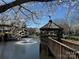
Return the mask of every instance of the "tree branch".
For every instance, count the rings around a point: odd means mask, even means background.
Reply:
[[[44,2],[53,1],[51,0],[17,0],[12,2],[11,2],[7,4],[1,5],[0,6],[0,13],[4,12],[10,8],[11,8],[18,5],[25,3],[31,2],[34,1],[40,2]]]

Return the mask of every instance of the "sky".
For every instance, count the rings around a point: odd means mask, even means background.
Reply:
[[[37,24],[36,24],[30,19],[28,19],[28,21],[26,23],[28,27],[36,28],[34,27],[39,28],[43,26],[47,23],[48,23],[49,19],[50,20],[49,16],[51,16],[51,18],[53,21],[54,22],[58,22],[63,20],[66,16],[68,10],[67,6],[69,5],[65,4],[63,4],[65,5],[61,4],[57,6],[53,6],[53,10],[51,11],[48,9],[50,8],[46,7],[48,6],[40,3],[33,3],[35,4],[31,3],[33,4],[27,3],[22,5],[26,7],[26,8],[32,10],[30,11],[34,11],[38,13],[39,19],[37,19],[35,18]],[[14,11],[12,10],[8,13],[12,19],[13,15],[15,16]],[[79,15],[79,12],[75,12],[75,10],[73,14],[77,16]],[[23,10],[24,13],[28,15],[29,15],[29,12],[25,10]],[[4,0],[8,3],[16,0]],[[21,17],[25,19],[25,16],[23,14],[19,13],[21,16]],[[0,0],[0,4],[4,4],[5,3],[1,2],[1,0]],[[13,7],[17,10],[16,8],[18,7]],[[74,9],[73,8],[73,10],[74,10]],[[35,17],[35,16],[34,15],[34,17]],[[26,20],[27,20],[27,19],[26,18]]]

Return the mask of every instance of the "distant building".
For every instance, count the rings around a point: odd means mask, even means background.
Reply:
[[[17,20],[19,21],[15,20],[14,21],[12,20],[0,20],[0,41],[2,36],[3,38],[5,35],[5,33],[8,37],[9,39],[9,35],[10,36],[14,37],[18,39],[21,37],[27,36],[27,30],[26,25],[24,21],[21,21]]]
[[[27,31],[29,36],[33,36],[34,35],[39,36],[40,32],[41,31],[37,28],[27,28]]]

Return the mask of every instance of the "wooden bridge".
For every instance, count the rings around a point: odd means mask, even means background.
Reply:
[[[45,50],[47,54],[53,56],[53,59],[79,59],[79,45],[75,44],[71,42],[69,42],[65,40],[62,39],[63,30],[64,29],[59,26],[60,25],[55,24],[52,20],[49,20],[49,22],[41,28],[40,29],[41,33],[40,34],[41,43],[41,47]]]
[[[47,42],[44,42],[44,46],[43,46],[45,49],[46,50],[47,54],[50,54],[51,51],[51,53],[54,56],[54,59],[79,59],[79,45],[65,41],[68,41],[62,40],[62,42],[59,42],[60,41],[55,40],[50,37],[47,38]],[[50,51],[50,52],[49,51]]]

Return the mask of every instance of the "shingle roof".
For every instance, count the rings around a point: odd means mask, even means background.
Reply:
[[[62,28],[60,26],[55,23],[51,20],[49,20],[49,22],[45,25],[42,27],[41,28],[41,29],[48,28],[55,29],[53,28],[57,29]]]

